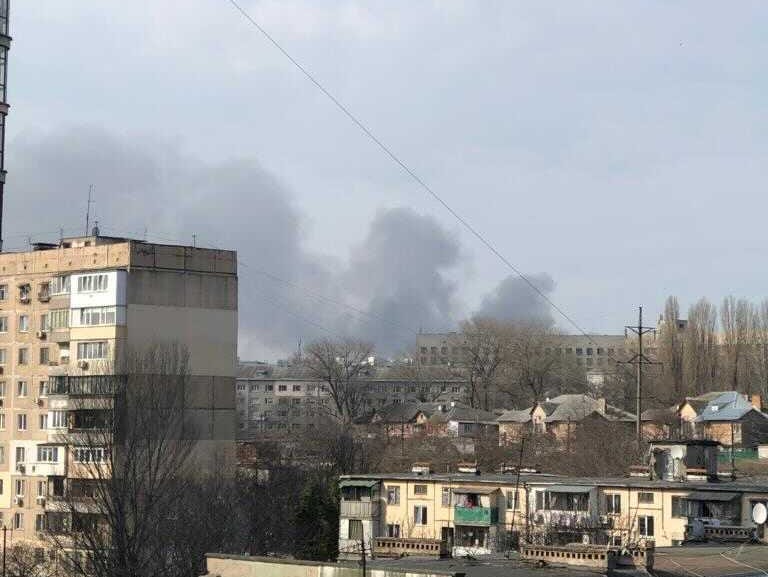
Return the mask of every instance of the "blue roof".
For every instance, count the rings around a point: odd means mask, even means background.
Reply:
[[[751,403],[742,395],[735,391],[727,391],[711,399],[695,420],[696,422],[719,421],[735,421],[740,419],[752,410],[756,410]],[[763,413],[759,413],[767,418]]]

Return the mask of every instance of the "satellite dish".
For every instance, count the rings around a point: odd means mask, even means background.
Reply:
[[[590,543],[590,535],[585,533],[582,537],[582,543],[585,545],[589,545]]]
[[[768,507],[763,503],[757,503],[753,506],[752,515],[752,521],[758,525],[765,524],[768,519]]]

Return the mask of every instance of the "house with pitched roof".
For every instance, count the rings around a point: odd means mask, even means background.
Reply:
[[[503,445],[517,442],[524,436],[532,433],[549,434],[555,437],[558,441],[565,442],[578,426],[594,419],[606,422],[622,423],[631,426],[635,421],[635,415],[607,403],[604,398],[598,399],[582,394],[564,394],[534,405],[526,409],[505,411],[498,419],[500,442]]]

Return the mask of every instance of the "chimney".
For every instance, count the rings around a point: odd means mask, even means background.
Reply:
[[[762,400],[761,395],[757,394],[752,394],[749,399],[752,405],[756,410],[761,411],[762,411]]]
[[[602,398],[597,399],[598,411],[601,415],[605,415],[606,413],[606,400],[604,397]]]

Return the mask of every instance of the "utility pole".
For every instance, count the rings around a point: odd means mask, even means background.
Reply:
[[[642,405],[643,377],[643,365],[656,364],[662,364],[650,360],[643,354],[643,335],[656,331],[656,327],[651,327],[643,326],[643,308],[641,305],[638,310],[638,324],[634,326],[629,325],[625,326],[625,332],[630,331],[636,335],[638,340],[638,352],[633,355],[631,359],[624,362],[627,364],[632,364],[636,366],[636,440],[638,447],[642,444],[642,423],[641,419]]]

